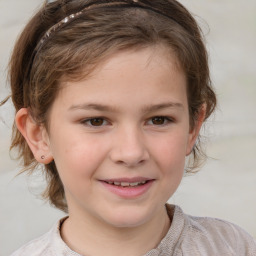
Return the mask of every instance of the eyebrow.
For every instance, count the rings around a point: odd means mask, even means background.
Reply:
[[[164,103],[163,103],[152,105],[145,106],[142,108],[142,112],[151,112],[164,109],[171,108],[177,108],[184,109],[184,105],[180,103],[176,102],[166,102]]]
[[[91,103],[87,104],[81,104],[73,105],[68,109],[69,111],[76,110],[95,110],[105,112],[118,112],[118,107],[101,104],[95,103]],[[143,106],[142,111],[144,113],[156,111],[169,108],[177,108],[184,109],[184,105],[180,103],[174,102],[167,102],[163,103]]]
[[[106,112],[115,112],[117,111],[117,107],[116,109],[115,107],[96,103],[91,103],[87,104],[83,104],[73,105],[67,110],[96,110]]]

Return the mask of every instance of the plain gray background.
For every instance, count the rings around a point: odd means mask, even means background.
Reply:
[[[256,169],[255,165],[256,153],[256,52],[256,0],[251,0],[181,0],[193,13],[197,14],[197,18],[206,34],[207,46],[209,50],[213,82],[219,98],[219,108],[215,115],[214,119],[209,121],[205,132],[209,138],[208,147],[208,154],[212,157],[198,174],[184,178],[180,187],[170,201],[182,206],[185,212],[193,215],[218,217],[239,224],[256,238]],[[11,129],[14,114],[11,102],[0,108],[0,256],[7,256],[14,250],[26,242],[46,232],[63,214],[59,211],[52,208],[46,203],[41,200],[39,195],[44,186],[41,176],[37,175],[29,179],[24,175],[14,178],[20,169],[17,162],[10,160],[8,149],[10,143]],[[6,82],[6,68],[11,50],[18,35],[33,12],[44,1],[40,0],[0,0],[0,100],[9,94],[8,84]]]

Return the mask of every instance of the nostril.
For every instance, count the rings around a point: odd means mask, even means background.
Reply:
[[[117,139],[113,142],[111,150],[109,153],[110,159],[115,163],[120,165],[121,164],[127,166],[133,166],[140,165],[146,162],[149,158],[149,153],[147,148],[143,140],[143,138],[140,138],[139,134],[135,134],[131,135],[131,131],[130,133],[126,133],[122,132],[122,136]],[[134,131],[134,133],[139,133],[136,131]]]
[[[128,166],[134,166],[141,165],[147,161],[145,159],[141,159],[141,160],[136,161],[132,160],[134,161],[128,160],[121,160],[115,161],[116,164]]]

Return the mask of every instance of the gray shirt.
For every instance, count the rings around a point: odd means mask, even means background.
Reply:
[[[168,232],[157,247],[151,250],[143,256],[218,256],[222,255],[229,256],[256,256],[256,241],[247,233],[239,227],[235,225],[225,221],[213,218],[203,217],[195,217],[184,214],[180,207],[172,205],[167,205],[167,210],[172,222],[171,226]],[[60,227],[65,218],[57,223],[49,232],[25,245],[11,255],[12,256],[81,256],[81,255],[71,250],[62,239],[60,235]]]

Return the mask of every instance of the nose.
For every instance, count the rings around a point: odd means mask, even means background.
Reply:
[[[127,128],[125,129],[119,129],[122,130],[118,132],[113,140],[112,148],[110,153],[110,157],[112,161],[118,164],[121,164],[127,167],[134,167],[141,164],[145,162],[149,159],[149,153],[145,141],[143,134],[140,130],[139,128]]]

